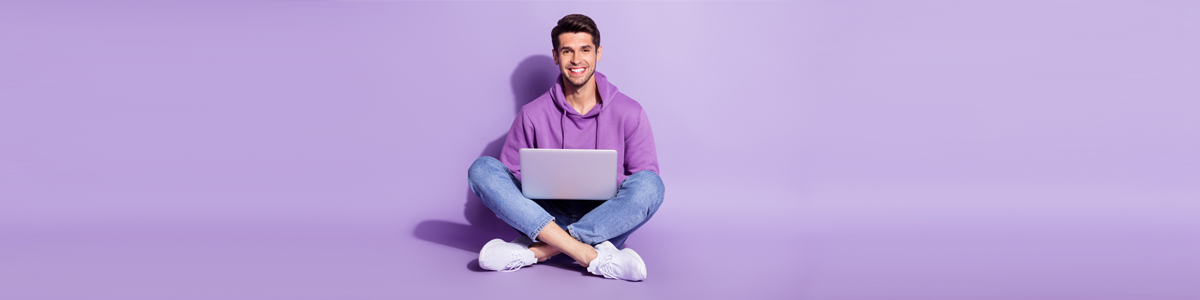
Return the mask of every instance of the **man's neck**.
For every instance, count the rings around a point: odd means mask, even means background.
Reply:
[[[594,77],[582,86],[576,87],[571,84],[564,79],[562,83],[565,100],[569,105],[582,115],[586,115],[598,102],[600,98],[598,94]]]

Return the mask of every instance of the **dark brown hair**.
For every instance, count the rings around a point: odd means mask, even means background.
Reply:
[[[591,35],[594,46],[599,47],[600,43],[600,33],[597,26],[592,19],[585,15],[579,14],[571,14],[560,19],[555,27],[551,30],[552,43],[555,51],[557,52],[560,46],[559,35],[566,33],[587,33]]]

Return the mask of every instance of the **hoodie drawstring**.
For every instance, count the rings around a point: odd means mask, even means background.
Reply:
[[[560,115],[560,149],[565,149],[565,119],[566,111],[567,107],[562,107]],[[602,110],[598,110],[595,119],[595,132],[594,136],[595,142],[594,149],[600,149],[599,140],[600,114],[602,114]],[[598,100],[597,106],[601,106],[603,104]],[[595,107],[592,109],[600,109],[599,107]]]
[[[565,149],[565,113],[565,108],[561,111],[560,118],[560,149]]]

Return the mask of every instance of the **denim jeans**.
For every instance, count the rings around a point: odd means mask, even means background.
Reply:
[[[628,236],[648,221],[662,203],[664,196],[664,186],[658,175],[651,171],[641,171],[626,178],[620,186],[616,196],[608,200],[534,200],[524,197],[521,191],[521,182],[496,158],[485,156],[476,160],[469,169],[468,179],[471,190],[502,220],[524,235],[536,241],[539,234],[552,220],[578,241],[592,246],[608,240],[620,249]]]

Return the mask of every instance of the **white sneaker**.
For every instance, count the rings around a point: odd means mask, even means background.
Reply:
[[[514,272],[525,266],[529,266],[537,262],[535,255],[527,246],[532,242],[527,238],[523,236],[516,239],[512,242],[505,242],[500,239],[493,239],[483,246],[480,252],[479,260],[479,264],[481,268],[488,270],[507,272]]]
[[[597,258],[589,263],[588,271],[593,274],[603,276],[607,278],[619,279],[631,281],[641,281],[647,277],[647,272],[645,264],[641,257],[634,250],[627,248],[619,251],[611,242],[606,241],[593,247],[597,250]]]

